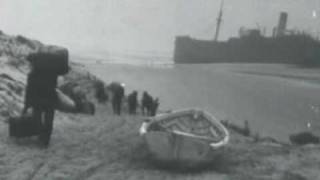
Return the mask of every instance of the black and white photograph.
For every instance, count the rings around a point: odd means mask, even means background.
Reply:
[[[320,0],[0,0],[0,180],[320,180]]]

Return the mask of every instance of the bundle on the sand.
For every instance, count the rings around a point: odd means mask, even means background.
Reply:
[[[93,103],[89,101],[85,101],[81,103],[80,103],[78,107],[79,112],[86,114],[94,115],[96,110],[95,111],[95,107],[94,103]]]
[[[289,136],[289,138],[292,144],[300,145],[313,144],[319,144],[320,142],[320,137],[317,136],[310,132],[300,132],[302,133],[293,134]]]
[[[216,119],[208,113],[201,110],[191,109],[189,110],[176,111],[171,113],[159,115],[143,123],[140,130],[140,134],[144,136],[150,151],[154,156],[155,159],[162,162],[176,162],[185,166],[194,166],[212,161],[213,155],[214,152],[228,143],[229,139],[229,134],[226,128]]]
[[[75,104],[75,108],[77,113],[91,114],[92,116],[95,112],[95,107],[94,103],[89,101],[86,95],[86,92],[76,83],[66,83],[60,87],[62,93],[63,93],[69,97]]]
[[[67,49],[55,46],[45,46],[47,47],[42,47],[38,52],[29,54],[27,58],[28,61],[33,65],[34,71],[42,72],[47,73],[53,73],[58,75],[62,75],[67,73],[69,69],[68,62],[68,51]]]

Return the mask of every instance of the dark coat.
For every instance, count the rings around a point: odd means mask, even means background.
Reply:
[[[110,89],[113,94],[113,99],[119,100],[120,98],[120,100],[124,97],[125,91],[124,87],[120,84],[122,83],[115,82],[112,82],[108,87],[109,91]]]
[[[27,107],[42,108],[53,108],[56,106],[57,102],[57,97],[56,90],[55,90],[57,86],[57,75],[53,74],[48,74],[31,72],[28,75],[25,100],[25,106]]]
[[[138,104],[137,95],[138,95],[137,91],[133,91],[132,93],[128,95],[128,102],[129,106],[136,107]]]

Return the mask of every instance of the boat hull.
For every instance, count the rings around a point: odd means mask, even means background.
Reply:
[[[145,137],[150,151],[155,159],[160,161],[167,162],[173,161],[178,162],[188,163],[195,164],[211,161],[211,148],[208,143],[195,138],[189,137],[184,136],[173,133],[161,132],[149,132]]]
[[[212,142],[210,138],[206,138],[204,137],[182,132],[176,131],[164,130],[166,131],[159,131],[149,130],[152,124],[162,120],[160,115],[159,119],[156,118],[143,123],[140,130],[140,134],[144,137],[150,151],[154,159],[161,162],[176,162],[184,165],[185,166],[192,166],[206,163],[211,162],[214,158],[215,152],[227,144],[229,139],[229,134],[227,130],[219,123],[220,128],[224,131],[225,135],[219,142]],[[219,122],[214,122],[217,124]]]

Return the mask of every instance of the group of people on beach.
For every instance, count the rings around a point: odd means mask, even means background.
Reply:
[[[108,90],[110,90],[112,94],[112,99],[111,101],[114,114],[121,115],[121,111],[124,106],[123,102],[126,102],[129,114],[137,114],[139,106],[141,109],[141,113],[142,115],[153,116],[155,115],[159,106],[159,99],[153,97],[146,91],[143,92],[142,97],[140,102],[139,104],[138,97],[138,93],[136,90],[132,91],[125,99],[125,85],[122,83],[113,82],[108,86]]]
[[[21,117],[26,116],[31,108],[32,110],[30,114],[33,120],[38,127],[35,128],[42,146],[48,147],[53,128],[53,124],[55,111],[61,100],[59,102],[59,97],[57,93],[57,80],[59,75],[65,74],[69,71],[68,60],[68,51],[65,52],[37,54],[28,56],[27,59],[30,63],[31,70],[27,78],[27,83],[25,97],[25,102]],[[112,93],[111,103],[114,114],[120,115],[124,107],[127,106],[128,112],[130,114],[137,114],[140,106],[142,115],[153,116],[155,115],[159,105],[159,99],[153,97],[145,90],[139,103],[138,98],[138,92],[134,91],[126,96],[125,93],[125,86],[123,83],[113,82],[107,86],[107,91]],[[59,67],[55,69],[44,63],[45,59],[51,60],[45,63],[55,63],[53,60],[61,60]],[[20,128],[25,129],[25,126]],[[62,57],[58,56],[62,54]],[[63,71],[60,71],[62,67]]]

